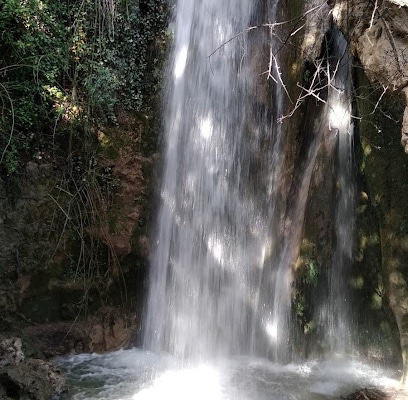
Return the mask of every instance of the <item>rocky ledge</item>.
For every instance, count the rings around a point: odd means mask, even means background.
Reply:
[[[336,0],[332,11],[334,20],[348,38],[351,51],[360,61],[367,76],[372,82],[376,82],[382,86],[384,91],[390,91],[396,93],[404,93],[406,101],[406,107],[402,118],[401,143],[408,154],[408,54],[407,50],[408,42],[408,0],[371,1],[367,0]]]
[[[61,400],[69,398],[64,378],[58,369],[48,362],[40,359],[30,358],[26,358],[22,349],[22,342],[20,338],[10,338],[0,340],[0,399],[5,400]]]

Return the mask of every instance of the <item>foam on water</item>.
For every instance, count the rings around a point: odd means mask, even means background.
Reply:
[[[216,400],[222,400],[227,398],[223,392],[223,385],[221,379],[220,371],[207,365],[200,365],[194,368],[175,370],[168,371],[154,380],[151,386],[143,389],[132,397],[132,399],[143,400],[154,400],[168,398],[176,398],[180,400],[189,400],[193,398],[196,400],[205,400],[209,399]]]
[[[149,352],[133,349],[104,355],[88,354],[59,358],[54,361],[68,376],[74,400],[191,400],[318,400],[345,397],[355,390],[366,387],[378,387],[387,388],[396,387],[398,383],[387,370],[366,365],[360,362],[344,360],[334,360],[322,362],[315,361],[299,364],[291,364],[283,365],[262,359],[247,357],[220,360],[212,363],[200,363],[188,365],[169,356],[159,356]]]

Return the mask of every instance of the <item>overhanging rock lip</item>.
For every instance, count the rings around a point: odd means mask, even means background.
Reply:
[[[386,0],[393,3],[401,7],[408,7],[408,0]]]

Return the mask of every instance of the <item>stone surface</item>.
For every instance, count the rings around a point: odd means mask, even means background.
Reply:
[[[329,5],[318,0],[307,0],[305,10],[308,12],[305,19],[305,24],[303,37],[301,45],[302,55],[302,59],[312,62],[316,60],[320,55],[324,37],[327,31],[330,27],[330,10]]]
[[[49,400],[68,399],[68,394],[64,378],[56,367],[45,361],[40,359],[26,358],[22,349],[22,342],[20,338],[8,338],[0,341],[0,399],[5,400],[13,399],[16,400]]]
[[[65,385],[65,380],[61,375],[58,369],[45,361],[37,359],[28,359],[15,365],[0,369],[0,396],[3,392],[3,399],[36,400],[67,399],[68,395]]]
[[[139,117],[127,115],[119,118],[120,126],[98,132],[99,158],[86,173],[87,179],[73,184],[74,177],[63,168],[40,160],[27,162],[23,174],[0,181],[0,334],[19,335],[31,330],[36,332],[33,343],[48,357],[58,354],[85,351],[106,351],[125,347],[129,342],[136,315],[140,316],[149,242],[147,232],[151,185],[149,178],[152,160],[148,156],[152,151],[145,142],[154,142],[154,134],[147,132],[150,121]],[[58,336],[59,342],[51,340],[54,333]],[[142,140],[142,135],[149,135],[148,140]],[[76,185],[78,193],[73,195]]]
[[[376,81],[394,91],[403,89],[408,83],[408,53],[407,49],[408,41],[408,7],[401,7],[393,3],[386,1],[373,2],[366,0],[357,0],[351,1],[337,0],[333,8],[333,16],[334,20],[348,37],[351,51],[359,59],[363,66],[366,74],[372,81]]]
[[[5,339],[0,342],[0,368],[7,366],[15,365],[26,359],[22,350],[22,343],[20,338],[11,338],[9,339]]]
[[[100,310],[100,316],[91,318],[85,321],[75,323],[59,322],[27,326],[21,330],[26,342],[30,344],[33,353],[49,358],[57,355],[72,354],[77,354],[85,352],[101,352],[112,351],[124,348],[128,348],[131,344],[132,336],[137,329],[135,314],[131,318],[124,312],[119,309],[111,308]]]
[[[348,37],[350,49],[361,63],[367,76],[372,82],[380,84],[384,89],[394,92],[407,91],[408,85],[408,3],[404,0],[381,1],[357,0],[350,1],[336,0],[333,9],[333,16],[334,20]],[[401,142],[406,152],[408,152],[407,142],[408,122],[408,95],[407,97],[407,108],[404,113],[401,131]]]

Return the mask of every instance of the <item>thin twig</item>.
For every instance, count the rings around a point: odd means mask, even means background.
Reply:
[[[50,194],[47,195],[54,201],[54,202],[64,214],[68,220],[71,220],[71,217],[69,215],[62,207],[54,197]]]
[[[368,31],[369,30],[372,28],[375,15],[375,13],[378,7],[378,0],[375,0],[375,4],[372,14],[369,27]]]

